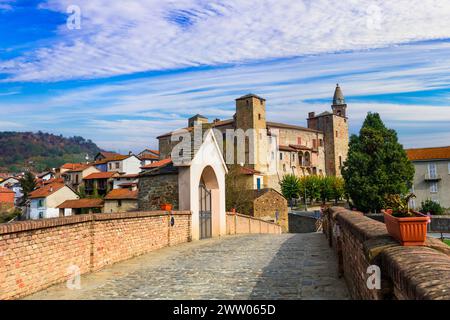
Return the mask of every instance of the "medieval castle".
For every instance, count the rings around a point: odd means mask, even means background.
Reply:
[[[341,89],[338,84],[335,90],[330,112],[326,111],[319,114],[312,112],[308,113],[307,127],[267,121],[266,116],[266,100],[254,94],[249,94],[236,99],[236,113],[232,119],[224,120],[215,119],[211,124],[207,118],[197,114],[189,119],[187,130],[192,130],[195,124],[200,124],[214,129],[217,140],[225,141],[229,131],[255,129],[249,131],[251,136],[245,139],[245,162],[236,162],[243,166],[242,174],[247,175],[253,189],[270,188],[280,190],[279,182],[285,174],[293,173],[298,176],[313,175],[325,175],[340,176],[342,166],[347,157],[349,138],[347,115],[347,106]],[[178,142],[172,141],[171,136],[176,132],[171,132],[158,137],[159,141],[160,160],[169,157],[173,148]],[[226,144],[222,143],[222,148],[224,156],[226,155]]]

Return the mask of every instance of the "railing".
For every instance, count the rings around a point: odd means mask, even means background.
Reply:
[[[431,174],[427,173],[426,175],[425,173],[425,181],[438,181],[442,179],[440,175],[438,174]]]

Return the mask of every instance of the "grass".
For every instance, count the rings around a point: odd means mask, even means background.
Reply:
[[[450,239],[444,239],[444,243],[445,243],[450,246]]]

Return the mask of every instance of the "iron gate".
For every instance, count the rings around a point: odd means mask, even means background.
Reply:
[[[212,237],[212,232],[211,199],[211,191],[207,189],[204,183],[200,183],[199,188],[199,201],[200,229],[200,239],[203,239]]]

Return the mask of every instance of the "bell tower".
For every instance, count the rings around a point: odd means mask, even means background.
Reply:
[[[337,84],[336,87],[333,98],[332,109],[334,114],[342,117],[346,117],[346,112],[347,104],[345,103],[345,99],[339,84]]]

